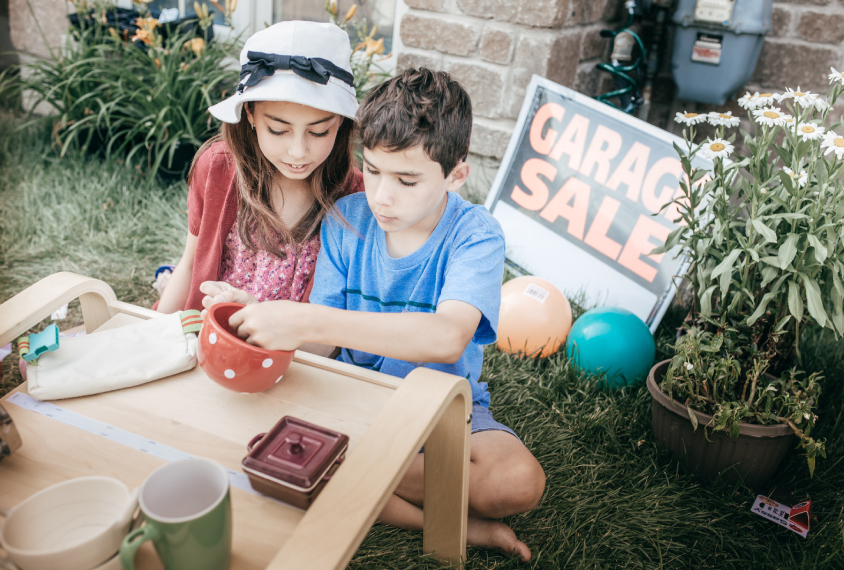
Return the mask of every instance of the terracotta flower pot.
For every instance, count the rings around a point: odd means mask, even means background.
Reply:
[[[720,474],[734,480],[740,477],[749,485],[753,487],[762,485],[774,474],[788,449],[795,445],[794,434],[786,424],[766,426],[740,423],[740,436],[733,438],[723,431],[707,430],[709,442],[704,434],[704,426],[712,426],[712,416],[695,411],[699,423],[697,431],[693,429],[686,407],[676,400],[672,402],[659,387],[671,361],[666,360],[656,364],[651,370],[647,380],[647,387],[653,399],[652,410],[653,433],[659,445],[670,452],[675,460],[683,462],[691,473],[705,479],[711,479]]]

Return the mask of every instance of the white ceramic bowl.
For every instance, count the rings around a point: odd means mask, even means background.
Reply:
[[[137,506],[137,492],[131,492],[121,481],[109,477],[93,476],[69,480],[40,491],[10,511],[0,530],[0,543],[11,561],[23,570],[91,570],[108,561],[118,550],[123,539],[127,533]]]

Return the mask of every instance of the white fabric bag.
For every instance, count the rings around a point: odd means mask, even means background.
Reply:
[[[40,355],[35,366],[27,364],[28,391],[37,400],[52,400],[90,395],[135,386],[192,369],[196,364],[197,334],[193,332],[186,333],[179,312],[151,319],[135,324],[82,336],[62,339],[58,350]]]

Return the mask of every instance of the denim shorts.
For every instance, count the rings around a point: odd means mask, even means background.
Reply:
[[[490,431],[494,430],[503,431],[511,434],[518,439],[519,439],[515,432],[508,427],[494,420],[492,414],[488,408],[478,404],[473,404],[472,415],[472,423],[471,432],[472,434],[485,431]]]

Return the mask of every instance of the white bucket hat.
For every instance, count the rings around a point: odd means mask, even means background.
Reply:
[[[254,34],[246,42],[240,54],[241,73],[237,93],[208,109],[211,114],[222,122],[235,123],[240,122],[242,105],[248,101],[288,101],[339,114],[354,120],[358,106],[350,64],[351,50],[349,36],[335,24],[302,21],[288,21],[278,23]]]

